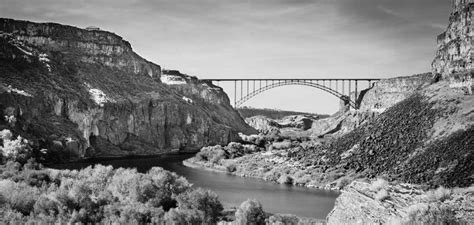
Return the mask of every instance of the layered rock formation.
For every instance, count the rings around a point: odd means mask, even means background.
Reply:
[[[38,147],[69,154],[74,157],[117,156],[144,154],[155,154],[173,151],[195,151],[204,146],[218,144],[225,144],[238,139],[238,132],[248,133],[253,131],[230,105],[228,98],[221,88],[205,83],[201,83],[195,78],[180,74],[182,81],[177,83],[160,81],[166,79],[161,73],[160,66],[147,61],[133,52],[130,44],[117,35],[103,31],[89,31],[69,26],[47,23],[36,23],[6,19],[0,19],[0,109],[1,117],[6,119],[0,122],[0,128],[8,128],[35,141]]]
[[[415,75],[407,77],[399,77],[381,80],[375,83],[374,87],[368,90],[364,95],[360,105],[360,111],[370,111],[383,112],[390,107],[412,95],[416,90],[429,83],[431,79],[431,73],[426,73],[424,74]]]
[[[455,73],[473,69],[473,60],[474,54],[473,43],[473,18],[474,2],[471,0],[452,0],[453,9],[449,18],[449,24],[447,30],[437,37],[438,49],[434,60],[432,64],[433,72],[441,74],[445,77]]]

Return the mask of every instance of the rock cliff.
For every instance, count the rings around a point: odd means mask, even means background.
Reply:
[[[474,3],[472,0],[452,0],[452,11],[449,18],[449,24],[446,31],[439,35],[437,39],[438,48],[432,65],[434,73],[442,74],[444,78],[451,74],[473,69],[474,48],[473,50],[473,37],[474,31],[472,30]]]
[[[387,109],[411,95],[418,89],[424,85],[429,83],[431,79],[431,73],[422,74],[405,77],[399,77],[381,80],[377,82],[374,86],[365,93],[361,101],[360,110],[365,111],[370,111],[383,112]]]
[[[56,151],[66,158],[155,154],[177,151],[195,151],[206,145],[225,144],[238,139],[238,132],[249,133],[254,132],[230,105],[228,98],[221,88],[200,81],[195,78],[179,73],[180,82],[169,82],[169,73],[162,76],[160,67],[138,56],[132,49],[130,44],[117,35],[104,31],[90,31],[69,26],[49,23],[37,23],[0,18],[0,116],[5,119],[0,122],[0,128],[10,128],[34,141],[37,147]]]

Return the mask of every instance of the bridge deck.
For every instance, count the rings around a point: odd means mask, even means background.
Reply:
[[[264,81],[268,80],[275,81],[287,81],[285,80],[294,81],[323,81],[321,80],[330,81],[349,81],[347,80],[356,81],[373,81],[382,80],[379,78],[353,78],[355,79],[347,78],[320,78],[316,79],[312,78],[302,78],[290,79],[286,78],[282,79],[272,78],[269,79],[265,78],[252,78],[250,79],[199,79],[202,81]]]

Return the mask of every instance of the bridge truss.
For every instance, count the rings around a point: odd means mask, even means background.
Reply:
[[[373,78],[366,79],[203,79],[202,81],[214,84],[220,87],[220,83],[233,83],[234,88],[233,103],[234,107],[237,108],[241,106],[246,102],[256,96],[268,90],[282,86],[293,85],[300,85],[314,87],[329,93],[342,100],[346,101],[352,108],[357,109],[359,108],[359,102],[358,100],[361,93],[360,84],[365,83],[365,89],[370,88],[380,79]]]

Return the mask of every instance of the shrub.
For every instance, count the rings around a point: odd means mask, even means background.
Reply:
[[[237,169],[236,163],[232,161],[230,161],[226,163],[226,168],[227,172],[230,172],[231,173],[236,171]]]
[[[381,202],[384,201],[384,200],[389,198],[389,192],[388,194],[387,190],[383,189],[380,189],[376,194],[374,197],[375,197],[375,199]]]
[[[20,173],[21,165],[20,163],[12,161],[8,161],[4,166],[0,166],[1,177],[0,178],[4,179],[8,179],[13,177],[19,174]]]
[[[226,153],[222,148],[221,146],[217,145],[218,146],[205,147],[201,149],[199,153],[196,154],[196,158],[201,161],[208,161],[213,163],[217,163],[222,159],[226,158]]]
[[[455,216],[455,212],[451,209],[445,206],[441,206],[434,204],[420,203],[413,205],[408,208],[408,213],[407,218],[404,219],[405,224],[465,224],[461,222],[463,221],[458,221]]]
[[[227,154],[227,158],[232,159],[240,157],[244,155],[243,148],[242,144],[234,142],[230,142],[225,148],[225,150]]]
[[[57,215],[59,212],[59,208],[58,203],[46,195],[41,195],[43,196],[40,196],[34,205],[34,212],[35,214],[52,215]]]
[[[269,181],[277,181],[280,177],[280,171],[279,173],[278,169],[274,168],[273,169],[269,171],[264,174],[264,180]]]
[[[277,214],[269,217],[268,222],[269,220],[269,224],[295,225],[298,225],[299,221],[298,217],[294,215],[287,215]]]
[[[0,132],[0,139],[5,140],[12,140],[10,139],[14,136],[13,135],[10,130],[6,129],[5,129],[1,131]]]
[[[203,212],[192,210],[186,210],[172,208],[165,215],[165,221],[170,224],[204,224],[202,220],[202,216],[199,214]]]
[[[311,175],[307,174],[305,175],[303,175],[303,176],[296,179],[295,180],[295,184],[302,185],[304,186],[305,185],[311,181]]]
[[[442,202],[446,200],[451,198],[452,194],[452,190],[445,188],[441,186],[435,190],[428,191],[425,195],[425,199],[429,202],[438,202],[438,201]]]
[[[152,196],[147,195],[148,201],[153,205],[157,207],[161,205],[165,211],[172,207],[175,207],[176,203],[175,199],[173,197],[174,195],[178,195],[188,190],[191,186],[185,178],[177,175],[176,173],[167,171],[160,167],[154,167],[148,171],[145,177],[149,178],[152,182],[152,186],[155,194],[151,195]]]
[[[388,186],[388,182],[385,180],[381,178],[378,178],[376,181],[372,182],[372,183],[370,187],[371,190],[374,191],[380,191],[378,190],[384,189]]]
[[[235,220],[237,224],[245,225],[248,224],[253,224],[257,225],[261,224],[265,224],[265,214],[262,207],[261,203],[256,200],[250,200],[250,199],[243,202],[238,209],[235,214],[236,220]]]
[[[293,182],[293,178],[290,176],[286,175],[282,175],[277,181],[278,183],[283,184],[292,184]]]
[[[351,182],[352,181],[348,178],[345,177],[341,178],[337,181],[336,186],[337,188],[341,189],[350,184]]]
[[[23,172],[23,176],[25,180],[26,183],[31,186],[42,187],[43,185],[47,185],[52,181],[50,177],[48,172],[43,170],[26,170],[24,171]]]
[[[135,202],[130,203],[120,203],[112,204],[105,206],[104,213],[104,219],[102,222],[105,224],[115,223],[124,224],[146,224],[150,223],[155,224],[163,224],[164,220],[164,215],[165,213],[161,207],[157,208],[146,204]]]
[[[20,136],[19,136],[15,139],[12,140],[10,135],[6,132],[8,134],[2,134],[2,136],[6,138],[4,140],[3,138],[3,146],[0,146],[0,152],[2,155],[6,160],[15,161],[22,163],[26,163],[26,162],[31,156],[31,150],[26,139],[24,139]]]
[[[221,159],[225,159],[225,154],[226,154],[224,150],[220,149],[218,150],[217,150],[211,155],[210,162],[215,163],[213,164],[217,164],[219,163]]]
[[[30,214],[36,201],[39,197],[39,190],[36,188],[28,186],[24,184],[20,184],[9,180],[0,180],[0,195],[3,196],[5,202],[13,209],[18,211],[25,215]]]
[[[199,188],[193,190],[182,193],[177,196],[178,209],[183,210],[193,210],[200,211],[202,216],[202,221],[206,224],[213,224],[217,223],[219,217],[222,213],[223,207],[221,203],[219,202],[218,197],[215,193],[208,190],[203,189]]]

